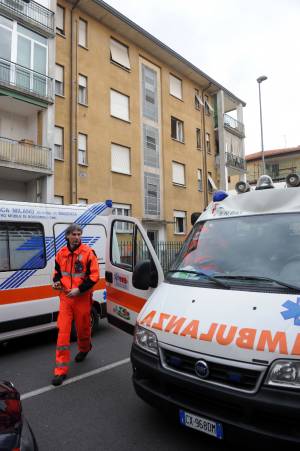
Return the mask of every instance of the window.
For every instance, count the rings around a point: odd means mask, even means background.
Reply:
[[[159,134],[157,129],[151,126],[143,124],[143,137],[144,159],[144,165],[156,168],[159,168]]]
[[[206,140],[206,149],[209,154],[211,154],[211,149],[210,134],[208,133],[205,134]]]
[[[181,211],[175,210],[174,213],[174,233],[177,234],[185,234],[186,230],[186,213],[185,211]]]
[[[110,55],[111,61],[112,61],[130,70],[129,51],[128,47],[115,40],[111,38],[110,45]]]
[[[78,164],[87,165],[87,135],[85,134],[79,133],[78,136]]]
[[[126,204],[121,204],[113,203],[113,208],[112,213],[113,215],[126,216],[131,216],[131,206]],[[119,221],[117,225],[117,232],[122,233],[128,233],[129,227],[129,223],[124,221],[124,222]]]
[[[184,141],[184,123],[174,117],[171,117],[171,137],[174,139],[183,143]]]
[[[64,67],[60,65],[56,64],[55,73],[55,94],[60,96],[64,96]]]
[[[79,75],[78,78],[78,103],[82,104],[83,105],[87,105],[88,101],[87,88],[87,77],[82,75]]]
[[[0,222],[0,253],[1,257],[0,262],[0,271],[30,270],[44,268],[46,264],[45,241],[43,228],[41,224],[33,223],[20,223],[8,222],[10,223]]]
[[[203,183],[202,170],[200,169],[198,169],[197,172],[198,187],[198,191],[202,191],[203,189]]]
[[[179,99],[182,99],[182,80],[170,74],[170,94],[174,96]]]
[[[197,149],[201,149],[201,131],[198,127],[196,130],[196,143]]]
[[[213,107],[210,104],[208,98],[208,96],[204,96],[204,100],[205,100],[204,102],[205,114],[208,115],[212,114],[214,111]]]
[[[172,165],[172,179],[173,183],[180,185],[185,185],[185,165],[180,163],[174,162],[173,160]]]
[[[58,5],[57,4],[56,15],[56,30],[60,33],[64,34],[65,32],[65,10],[62,6]]]
[[[216,185],[212,177],[212,173],[210,172],[208,172],[208,190],[211,194],[214,190],[218,190],[217,189]]]
[[[130,152],[130,148],[123,146],[115,144],[111,144],[111,171],[129,175],[131,174]]]
[[[85,198],[78,198],[78,203],[82,205],[87,205],[88,204],[88,200]]]
[[[61,205],[65,204],[64,203],[64,197],[59,195],[55,195],[54,198],[54,204]]]
[[[203,107],[203,103],[200,95],[199,89],[195,89],[195,108],[198,110],[200,110],[202,104]]]
[[[144,190],[145,214],[149,215],[160,216],[160,175],[146,172],[144,174]]]
[[[54,143],[54,158],[56,159],[63,160],[64,158],[64,129],[61,127],[55,126]]]
[[[86,48],[87,46],[87,23],[85,20],[81,19],[79,19],[79,27],[78,40],[78,44],[81,46]]]
[[[110,91],[110,99],[111,115],[117,118],[119,118],[126,121],[129,121],[129,97],[116,91],[112,89]]]
[[[142,67],[142,80],[143,102],[143,116],[157,123],[158,121],[158,106],[157,83],[157,73],[152,69],[143,64]]]

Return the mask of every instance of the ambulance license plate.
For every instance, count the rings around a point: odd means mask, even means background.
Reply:
[[[182,410],[179,411],[180,423],[183,425],[190,428],[195,429],[207,434],[215,437],[219,439],[223,439],[223,428],[221,423],[215,422],[199,416],[193,414]]]

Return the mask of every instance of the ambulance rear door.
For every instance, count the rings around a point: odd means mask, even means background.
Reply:
[[[163,281],[164,277],[163,271],[157,256],[145,231],[139,222],[134,218],[114,215],[110,217],[108,227],[108,236],[106,252],[106,273],[105,273],[107,296],[107,316],[109,322],[129,333],[133,333],[134,327],[138,314],[155,288]],[[141,265],[149,269],[149,274],[153,275],[151,286],[141,289],[133,287],[133,276]]]

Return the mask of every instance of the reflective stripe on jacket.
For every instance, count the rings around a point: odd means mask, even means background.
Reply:
[[[55,263],[55,267],[53,279],[54,282],[60,281],[65,289],[78,288],[82,294],[83,293],[92,287],[99,279],[99,270],[97,258],[95,252],[87,245],[81,243],[78,248],[73,251],[70,250],[68,246],[63,247],[56,255]]]

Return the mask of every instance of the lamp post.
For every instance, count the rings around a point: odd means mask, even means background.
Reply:
[[[263,134],[263,126],[262,117],[261,98],[261,92],[260,85],[263,81],[267,80],[267,76],[263,76],[265,75],[258,77],[257,79],[259,90],[259,99],[260,115],[260,119],[261,137],[261,143],[262,161],[262,166],[263,174],[265,174],[265,164],[264,153]]]

